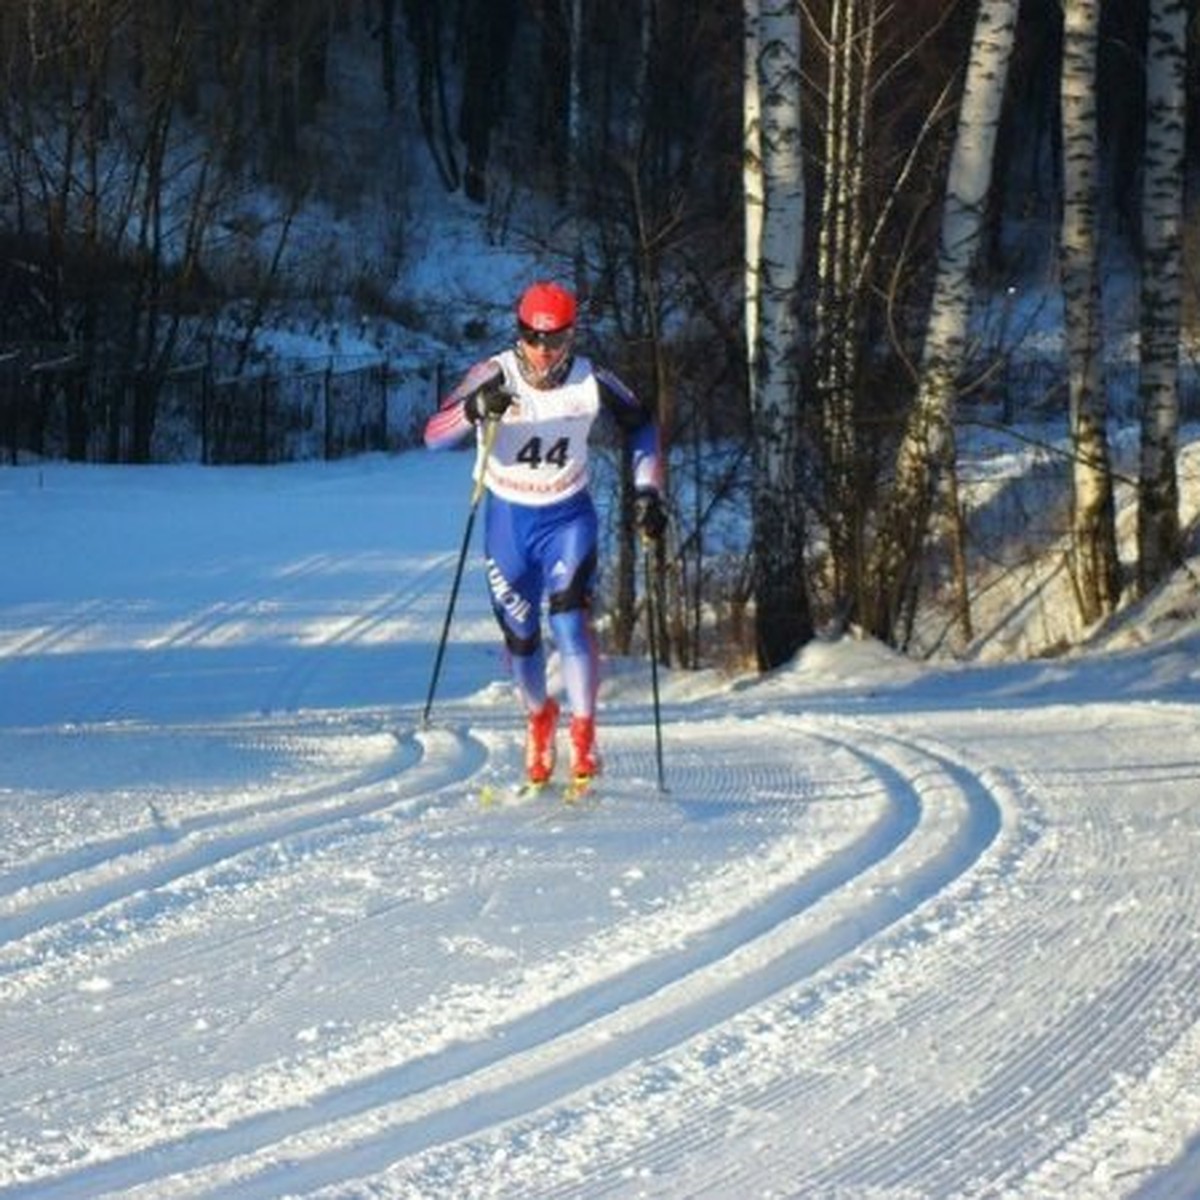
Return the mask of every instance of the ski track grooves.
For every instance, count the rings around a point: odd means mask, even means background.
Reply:
[[[974,770],[916,742],[872,731],[872,753],[856,746],[854,723],[809,719],[779,723],[860,761],[885,802],[881,815],[795,882],[668,953],[623,969],[513,1020],[481,1041],[456,1044],[436,1055],[401,1061],[288,1108],[267,1109],[220,1128],[195,1129],[175,1140],[138,1148],[80,1170],[0,1190],[3,1196],[72,1197],[166,1182],[241,1198],[279,1195],[302,1180],[305,1190],[381,1171],[397,1160],[454,1140],[485,1133],[582,1088],[594,1087],[628,1066],[665,1051],[812,977],[911,915],[968,874],[1001,834],[1007,804]],[[375,795],[375,779],[363,783],[367,795],[330,813],[326,796],[312,797],[312,810],[184,852],[137,875],[59,903],[69,915],[81,915],[124,894],[155,886],[253,846],[399,802],[399,794]],[[416,797],[439,785],[462,798],[462,789],[422,762],[400,773],[404,795]],[[461,746],[453,754],[458,774],[483,765]],[[926,818],[936,818],[932,831],[914,840]],[[837,912],[822,911],[836,894],[842,900]],[[891,1174],[886,1160],[878,1164],[881,1175]]]
[[[59,859],[44,859],[0,877],[0,900],[27,901],[0,921],[0,996],[20,987],[19,971],[46,958],[46,938],[61,932],[66,954],[81,953],[87,939],[70,925],[93,918],[123,901],[135,901],[199,872],[209,874],[219,865],[255,850],[333,826],[341,827],[398,807],[413,816],[438,801],[439,789],[474,772],[486,753],[480,745],[459,735],[435,731],[399,736],[394,754],[355,777],[297,793],[285,793],[254,805],[182,821],[166,829],[156,825],[122,837],[97,842]],[[12,947],[41,933],[28,962],[12,962]],[[45,892],[69,881],[71,889],[47,896]],[[89,884],[88,874],[94,871],[103,877]],[[119,872],[110,870],[119,860],[127,860]],[[227,832],[231,821],[241,826]]]

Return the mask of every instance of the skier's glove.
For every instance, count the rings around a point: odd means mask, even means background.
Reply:
[[[643,538],[656,542],[662,538],[666,529],[668,518],[660,496],[655,490],[645,489],[636,494],[634,504],[634,521],[637,529]]]
[[[499,420],[513,402],[514,397],[505,387],[502,381],[496,380],[483,385],[479,390],[471,394],[464,403],[464,413],[472,425],[489,418]]]

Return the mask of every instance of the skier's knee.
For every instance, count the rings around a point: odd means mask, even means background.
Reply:
[[[588,555],[564,587],[549,593],[548,609],[551,615],[577,611],[586,612],[590,607],[592,584],[596,560],[594,553]]]
[[[503,619],[499,619],[499,623],[507,650],[514,656],[521,657],[529,657],[537,653],[541,645],[541,637],[540,630],[536,630],[530,634],[524,635],[513,630]]]

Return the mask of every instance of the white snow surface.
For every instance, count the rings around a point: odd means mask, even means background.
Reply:
[[[29,466],[0,473],[0,1197],[949,1197],[1183,1197],[1200,1195],[1200,649],[1194,622],[1151,644],[1026,664],[923,667],[865,641],[816,642],[785,669],[763,678],[663,670],[658,674],[665,790],[658,790],[652,673],[644,660],[606,661],[600,723],[605,772],[594,796],[574,807],[553,796],[509,803],[522,758],[522,729],[472,546],[430,722],[421,719],[467,511],[468,456],[413,453],[334,465],[234,469]]]

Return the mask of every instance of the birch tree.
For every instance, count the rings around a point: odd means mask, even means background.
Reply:
[[[1072,445],[1072,560],[1080,617],[1089,625],[1115,609],[1120,590],[1112,475],[1106,428],[1107,404],[1102,365],[1101,309],[1097,254],[1097,120],[1096,63],[1100,13],[1100,0],[1065,0],[1061,88],[1063,167],[1063,208],[1060,245]]]
[[[1141,349],[1140,375],[1141,429],[1138,523],[1138,576],[1140,589],[1147,590],[1180,560],[1182,552],[1176,463],[1179,419],[1178,386],[1182,280],[1182,236],[1185,154],[1185,89],[1187,0],[1151,0],[1146,63],[1147,121],[1142,219]]]
[[[864,253],[863,200],[864,159],[867,141],[868,74],[876,19],[874,0],[834,0],[830,12],[829,61],[826,105],[824,182],[818,242],[818,282],[816,354],[817,384],[821,400],[832,591],[835,608],[845,611],[858,594],[861,572],[863,495],[858,474],[856,395],[860,292],[858,274]]]
[[[953,420],[957,395],[957,380],[964,362],[972,288],[971,273],[982,243],[985,213],[992,178],[994,150],[1017,21],[1019,0],[980,0],[948,174],[939,238],[937,267],[932,304],[925,337],[916,400],[897,453],[894,484],[875,549],[875,606],[865,617],[867,628],[878,635],[895,641],[904,610],[913,606],[922,549],[942,471],[953,461]]]
[[[782,665],[811,637],[812,627],[804,576],[804,524],[799,474],[799,447],[798,294],[803,253],[804,203],[801,145],[800,13],[798,0],[745,0],[745,160],[747,207],[746,317],[753,447],[753,588],[756,616],[756,652],[760,670]]]

